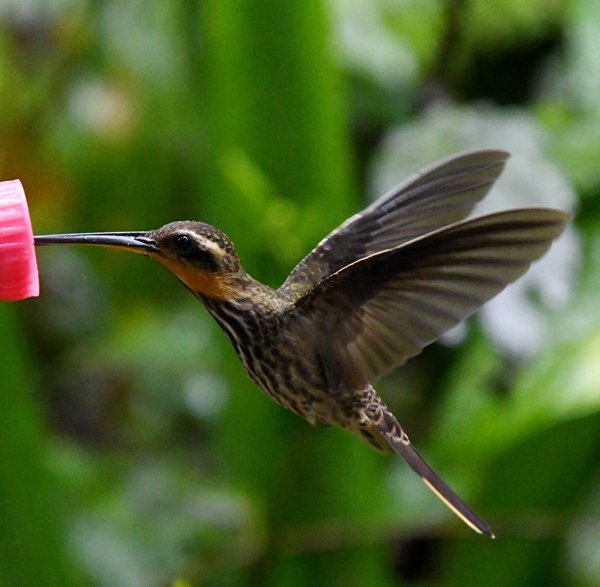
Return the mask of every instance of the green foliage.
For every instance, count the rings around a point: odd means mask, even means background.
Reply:
[[[75,585],[74,575],[62,547],[64,528],[60,525],[59,486],[44,465],[44,445],[46,441],[39,412],[32,396],[33,383],[32,366],[13,308],[6,306],[0,307],[0,327],[2,334],[2,377],[0,381],[0,410],[2,417],[0,433],[0,517],[3,526],[0,535],[0,585],[36,585],[52,587],[59,585]]]
[[[169,275],[140,258],[97,250],[39,251],[42,297],[0,310],[0,585],[68,586],[87,581],[100,587],[279,585],[596,585],[599,570],[600,322],[597,295],[600,279],[600,129],[598,45],[600,21],[597,1],[453,1],[263,0],[149,1],[6,3],[0,11],[0,179],[21,178],[27,191],[36,232],[146,229],[177,219],[195,218],[214,223],[233,238],[246,269],[274,287],[312,246],[359,207],[360,193],[378,194],[439,157],[465,148],[500,147],[513,152],[508,168],[484,206],[553,205],[573,212],[574,222],[552,253],[512,290],[447,340],[459,346],[434,345],[378,386],[423,453],[497,531],[495,542],[468,533],[400,460],[378,454],[340,430],[312,428],[256,391],[221,333],[198,304]]]

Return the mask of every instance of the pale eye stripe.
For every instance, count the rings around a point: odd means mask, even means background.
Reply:
[[[190,237],[195,238],[201,248],[210,251],[221,257],[226,256],[227,254],[220,245],[211,239],[196,235],[192,233],[188,233]]]
[[[186,230],[182,230],[177,233],[180,235],[186,235],[196,243],[200,248],[211,252],[218,256],[223,257],[229,253],[223,249],[218,243],[211,239],[199,234],[192,231]]]

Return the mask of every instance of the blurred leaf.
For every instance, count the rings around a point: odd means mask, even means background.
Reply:
[[[566,565],[576,584],[584,586],[594,586],[600,573],[600,494],[598,484],[598,474],[589,487],[589,495],[578,503],[578,517],[567,536],[567,542]]]
[[[32,396],[34,381],[31,374],[33,369],[25,351],[23,335],[16,319],[15,308],[3,303],[0,307],[0,330],[2,334],[2,375],[0,379],[0,412],[2,421],[0,425],[0,517],[1,521],[0,542],[0,582],[6,586],[27,585],[55,587],[79,584],[64,551],[64,527],[60,523],[60,497],[55,481],[49,474],[44,464],[45,440],[39,413]]]
[[[600,148],[600,107],[597,99],[600,83],[600,66],[597,57],[600,46],[600,5],[594,0],[574,0],[566,24],[566,49],[549,67],[539,98],[540,102],[539,109],[541,117],[551,130],[553,141],[551,145],[552,153],[585,194],[600,186],[600,173],[597,155]]]
[[[574,344],[560,344],[545,353],[536,361],[519,372],[507,398],[494,396],[493,389],[494,376],[500,366],[499,359],[479,341],[466,352],[448,382],[448,396],[440,410],[440,418],[432,441],[433,445],[449,459],[460,461],[465,454],[471,463],[484,463],[543,430],[561,423],[600,412],[600,367],[596,360],[600,347],[600,329]]]
[[[120,484],[95,497],[89,508],[78,516],[71,537],[82,563],[92,571],[98,586],[148,587],[161,586],[187,569],[195,578],[212,580],[225,570],[245,564],[262,550],[261,531],[252,504],[244,497],[223,486],[214,486],[200,473],[167,454],[166,458],[153,457],[152,462],[141,460],[133,466]]]
[[[488,470],[489,485],[485,501],[492,513],[496,511],[494,527],[498,534],[496,542],[474,541],[468,546],[460,543],[448,544],[444,549],[445,568],[442,572],[444,585],[476,586],[481,584],[482,575],[492,585],[520,586],[547,585],[562,573],[564,547],[560,540],[577,512],[575,506],[587,487],[591,473],[590,466],[597,452],[600,440],[600,418],[594,417],[570,419],[556,426],[550,426],[526,439],[494,460]],[[473,464],[468,455],[462,454],[466,463]]]
[[[406,2],[395,4],[385,0],[376,0],[366,3],[359,0],[333,0],[331,3],[335,12],[335,24],[342,61],[346,67],[358,75],[368,77],[381,86],[395,87],[413,82],[418,72],[417,57],[423,57],[421,49],[425,48],[429,55],[433,50],[431,42],[435,36],[436,14],[439,18],[439,9],[435,2]],[[371,42],[377,37],[378,43]],[[410,46],[418,42],[418,47]]]
[[[464,4],[464,18],[468,36],[472,43],[483,45],[507,44],[513,42],[523,42],[524,38],[542,35],[550,27],[556,26],[567,13],[567,6],[558,0],[529,0],[525,2],[517,0],[501,0],[493,5],[483,0],[475,0]]]

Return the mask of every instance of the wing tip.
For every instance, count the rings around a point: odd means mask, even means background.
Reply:
[[[511,155],[509,152],[502,149],[493,149],[470,149],[457,152],[439,160],[433,165],[441,167],[448,164],[460,162],[467,162],[476,163],[478,167],[480,166],[484,168],[489,166],[504,165]]]
[[[480,218],[501,219],[511,218],[519,222],[525,222],[535,227],[543,226],[549,229],[551,233],[550,238],[554,239],[562,233],[573,216],[568,212],[556,208],[542,207],[532,207],[530,208],[516,208],[501,211],[484,216],[477,217],[472,220]]]

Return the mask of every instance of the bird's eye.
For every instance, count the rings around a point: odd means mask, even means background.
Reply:
[[[188,234],[177,234],[172,239],[172,246],[178,257],[205,270],[215,271],[219,268],[214,255],[211,251],[205,249],[198,241]]]
[[[181,234],[175,238],[175,245],[180,253],[186,254],[190,252],[194,247],[194,241],[189,235]]]

